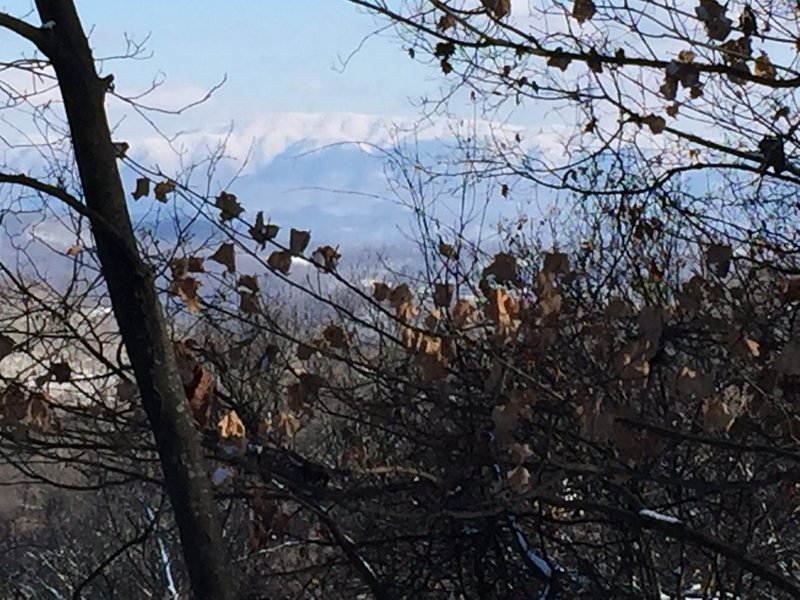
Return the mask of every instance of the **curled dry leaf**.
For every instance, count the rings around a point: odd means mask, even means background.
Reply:
[[[49,400],[44,392],[32,392],[29,396],[27,409],[24,421],[27,425],[34,429],[44,432],[49,432],[52,428],[52,412],[49,405]]]
[[[171,276],[173,280],[178,280],[184,278],[188,273],[188,260],[184,256],[179,258],[175,258],[170,261],[169,265],[171,272]]]
[[[569,272],[569,260],[566,254],[559,252],[553,252],[544,254],[543,271],[546,273],[559,274],[565,274]]]
[[[481,3],[490,15],[497,19],[501,19],[510,13],[510,0],[481,0]]]
[[[339,326],[334,324],[329,324],[323,331],[323,336],[324,338],[332,348],[341,349],[347,349],[349,346],[348,336],[344,329]]]
[[[424,321],[425,327],[430,330],[435,330],[442,316],[441,311],[437,308],[432,308],[428,313]]]
[[[24,425],[47,433],[52,427],[52,413],[49,400],[46,394],[42,392],[29,392],[16,384],[9,384],[0,394],[0,423],[11,425]]]
[[[194,419],[200,429],[204,429],[208,425],[211,414],[214,398],[215,387],[212,375],[208,370],[199,365],[195,365],[190,382],[184,384],[184,387]]]
[[[408,285],[404,283],[402,283],[393,288],[389,294],[388,299],[393,308],[397,309],[403,305],[410,303],[413,297],[410,289]]]
[[[435,287],[434,292],[434,302],[435,306],[445,308],[450,306],[453,296],[456,287],[452,284],[437,283]]]
[[[662,117],[657,115],[651,114],[644,118],[643,121],[649,128],[653,134],[661,134],[665,130],[666,126],[666,120]]]
[[[150,179],[143,177],[136,179],[136,185],[134,190],[132,194],[133,199],[136,200],[149,195],[150,191]]]
[[[440,239],[438,247],[439,254],[443,257],[449,259],[458,259],[458,253],[453,245],[447,243]]]
[[[279,413],[276,425],[276,430],[280,432],[285,437],[290,439],[294,437],[301,427],[301,422],[295,415],[287,411],[283,411]]]
[[[262,250],[266,247],[266,243],[277,235],[280,229],[277,225],[271,224],[265,224],[262,210],[257,213],[255,224],[248,230],[252,239],[259,243]]]
[[[491,276],[497,284],[513,283],[516,283],[518,279],[517,274],[517,261],[515,257],[507,253],[502,252],[495,255],[491,264],[484,269],[481,276],[482,280],[488,280]]]
[[[235,262],[235,251],[233,243],[223,243],[214,254],[209,257],[209,259],[225,266],[230,273],[234,273],[236,269]]]
[[[0,334],[0,361],[7,356],[14,352],[15,344],[11,338],[4,334]]]
[[[454,325],[458,328],[464,328],[476,322],[477,310],[475,306],[465,299],[458,299],[452,311],[452,320]]]
[[[176,189],[176,182],[170,179],[160,182],[155,185],[154,192],[155,198],[162,203],[166,203],[168,200],[167,195],[172,192]]]
[[[647,377],[650,372],[650,365],[647,357],[652,353],[652,347],[650,343],[647,339],[641,339],[630,343],[623,349],[617,357],[617,370],[621,379],[626,380],[641,380]]]
[[[18,424],[22,422],[27,412],[28,399],[28,395],[24,389],[13,382],[5,388],[0,394],[0,422],[7,424]]]
[[[767,54],[763,52],[756,58],[754,65],[754,74],[757,76],[772,80],[776,79],[776,68],[771,62]]]
[[[386,284],[382,282],[373,282],[373,297],[377,302],[382,302],[388,298],[391,292],[391,288]]]
[[[293,256],[301,256],[310,242],[310,231],[299,230],[292,228],[290,232],[290,239],[289,250]]]
[[[311,255],[311,262],[321,270],[327,272],[332,272],[336,270],[341,255],[339,254],[338,249],[329,245],[325,245],[317,248]]]
[[[733,252],[731,246],[723,244],[711,244],[706,251],[706,260],[709,266],[713,268],[714,272],[719,276],[724,277],[728,274],[731,260],[733,256]]]
[[[239,204],[235,195],[222,191],[216,199],[215,206],[220,209],[220,218],[224,221],[229,221],[240,216],[244,210],[242,206]]]
[[[546,65],[557,68],[565,72],[572,60],[572,59],[564,53],[562,48],[560,46],[548,59]]]
[[[126,154],[130,147],[129,143],[123,141],[121,142],[112,142],[113,150],[114,148],[114,153],[116,158],[121,159],[126,158]]]
[[[244,287],[253,292],[258,292],[260,288],[257,277],[253,275],[241,275],[237,282],[237,287]]]
[[[729,404],[718,396],[714,396],[706,399],[703,405],[703,424],[704,430],[708,433],[716,433],[730,430],[730,429],[737,417],[736,413]]]
[[[186,303],[187,307],[191,313],[197,313],[200,309],[200,300],[197,294],[199,288],[202,284],[197,279],[190,277],[186,277],[177,281],[173,281],[169,289],[170,293],[178,296]]]
[[[237,438],[242,439],[245,434],[245,428],[243,423],[235,411],[231,409],[218,423],[219,436],[224,439]]]
[[[256,293],[248,291],[239,291],[240,301],[239,307],[241,311],[247,314],[259,314],[262,312],[258,295]]]
[[[509,487],[514,491],[518,493],[522,493],[530,487],[532,478],[530,473],[526,467],[522,465],[521,464],[506,474]]]
[[[398,320],[404,323],[409,323],[417,316],[419,312],[416,306],[411,302],[402,302],[395,307]]]
[[[732,323],[728,333],[728,343],[736,355],[745,358],[758,358],[761,354],[760,343],[748,336],[737,326]]]
[[[285,275],[288,275],[292,262],[292,255],[289,251],[283,250],[279,250],[273,252],[269,257],[267,261],[268,266],[272,269],[280,272]]]
[[[298,344],[296,355],[301,360],[309,360],[312,356],[318,352],[318,350],[315,346],[307,344],[299,343]]]
[[[727,8],[721,5],[715,0],[700,0],[700,4],[695,9],[695,13],[699,21],[703,23],[706,33],[710,39],[718,41],[724,41],[731,32],[733,24],[732,20],[725,15]]]
[[[205,273],[204,263],[204,259],[199,257],[190,256],[187,260],[187,268],[188,272],[197,273]]]
[[[70,365],[64,362],[58,362],[60,363],[55,363],[50,366],[49,372],[57,383],[65,383],[70,381],[72,371]]]
[[[129,404],[134,401],[138,392],[138,388],[135,382],[125,380],[119,382],[116,386],[116,393],[117,401],[123,404]]]
[[[745,347],[749,354],[756,358],[760,356],[760,344],[756,341],[745,336],[742,341]]]
[[[516,330],[520,323],[517,317],[518,306],[515,300],[503,289],[496,289],[491,292],[487,306],[487,317],[498,326],[498,330],[502,333],[507,333]]]
[[[456,20],[452,13],[449,12],[442,16],[441,16],[438,22],[438,29],[443,33],[450,29],[456,25]]]
[[[580,25],[592,18],[596,12],[596,7],[593,0],[575,0],[573,6],[572,15]]]

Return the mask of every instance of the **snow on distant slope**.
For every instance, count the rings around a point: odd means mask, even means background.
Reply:
[[[466,121],[442,118],[433,119],[381,116],[348,113],[331,114],[279,113],[256,115],[231,124],[206,125],[201,129],[183,134],[171,147],[165,140],[154,135],[139,139],[126,138],[130,143],[129,156],[141,164],[156,164],[166,173],[180,170],[180,164],[187,165],[208,155],[209,149],[223,145],[228,158],[217,173],[222,185],[244,164],[230,190],[239,196],[250,216],[262,209],[268,218],[284,227],[310,228],[330,236],[329,243],[350,242],[361,247],[397,241],[399,228],[409,232],[412,213],[407,206],[409,199],[394,195],[385,176],[386,156],[382,151],[406,144],[432,163],[452,146],[458,136],[477,138],[488,137],[510,140],[520,133],[523,144],[540,146],[542,138],[532,132],[485,121]],[[143,202],[132,206],[138,211]],[[514,208],[504,201],[505,209]],[[446,199],[436,204],[443,207]]]
[[[497,135],[510,137],[523,130],[519,127],[504,126],[481,120],[469,122],[457,119],[439,118],[434,119],[384,116],[352,113],[268,113],[230,122],[204,125],[201,129],[184,133],[171,145],[156,133],[131,140],[130,154],[142,162],[156,163],[164,169],[173,168],[179,163],[176,148],[185,153],[186,158],[201,157],[210,148],[224,143],[228,156],[241,160],[248,158],[249,169],[257,168],[299,143],[306,149],[320,148],[330,144],[345,143],[360,144],[364,150],[374,147],[386,149],[394,146],[400,141],[412,139],[424,141],[454,139],[457,132],[467,132],[479,136]],[[541,135],[536,135],[537,146],[543,141]]]

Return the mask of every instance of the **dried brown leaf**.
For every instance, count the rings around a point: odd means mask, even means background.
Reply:
[[[268,266],[272,269],[280,272],[287,276],[289,272],[292,262],[292,255],[289,251],[283,250],[277,250],[270,255],[267,261]]]
[[[596,14],[596,6],[592,0],[575,0],[573,5],[572,16],[581,24],[591,19]]]
[[[704,430],[708,433],[715,433],[723,431],[728,431],[733,424],[737,416],[735,412],[729,404],[718,396],[714,396],[706,399],[703,405],[703,424]]]
[[[391,288],[386,284],[382,282],[373,282],[373,297],[377,302],[382,302],[388,298],[391,292]]]
[[[220,218],[224,221],[229,221],[240,216],[245,209],[239,204],[235,195],[222,191],[216,199],[215,206],[220,209]]]
[[[197,273],[205,273],[204,263],[204,259],[199,257],[189,256],[187,262],[187,268],[188,272]]]
[[[450,306],[455,290],[454,284],[449,284],[439,283],[435,285],[434,294],[434,306],[446,308]]]
[[[167,194],[173,192],[176,188],[176,182],[170,179],[160,182],[155,185],[154,192],[155,198],[159,201],[165,203],[168,201]]]
[[[481,0],[482,4],[489,14],[497,19],[501,19],[510,13],[510,0]]]
[[[754,74],[757,76],[772,80],[776,79],[776,68],[771,62],[767,54],[763,52],[756,58],[754,65]]]
[[[403,305],[410,303],[413,298],[411,291],[408,285],[403,283],[394,287],[389,294],[388,299],[393,308],[397,309]]]
[[[572,60],[571,58],[567,56],[563,53],[562,48],[559,47],[547,60],[547,66],[555,67],[563,71],[566,71]]]
[[[258,292],[260,289],[257,276],[253,275],[241,275],[237,282],[237,286],[246,288],[252,292]]]
[[[324,329],[322,334],[324,338],[332,348],[341,349],[347,349],[349,346],[349,341],[348,336],[344,329],[339,326],[334,324],[330,324]]]
[[[338,249],[328,245],[317,247],[317,249],[311,254],[311,262],[320,269],[326,272],[332,272],[336,270],[341,255],[339,254]]]
[[[235,258],[235,251],[233,243],[223,243],[214,254],[209,257],[209,259],[225,266],[230,273],[234,273],[236,271]]]
[[[15,343],[11,338],[4,334],[0,334],[0,361],[7,356],[14,352],[15,347]]]
[[[290,234],[289,252],[295,256],[301,256],[310,242],[310,231],[299,230],[292,228]]]
[[[249,233],[253,240],[260,244],[262,250],[266,247],[266,243],[277,235],[280,229],[277,225],[271,224],[265,224],[264,220],[263,211],[259,211],[256,216],[255,224],[249,229]]]
[[[256,292],[244,291],[239,291],[240,301],[239,307],[241,311],[247,314],[258,314],[262,313],[259,297]]]
[[[452,311],[452,318],[454,325],[458,328],[463,328],[472,324],[476,321],[477,311],[476,307],[466,299],[458,299]]]
[[[666,126],[666,120],[662,117],[654,114],[650,114],[643,119],[643,122],[649,127],[650,131],[654,134],[660,134],[665,130]]]
[[[136,185],[134,190],[132,194],[133,199],[136,200],[149,195],[150,191],[150,179],[143,177],[136,179]]]
[[[199,298],[197,294],[199,287],[203,284],[194,278],[190,277],[186,277],[171,283],[169,290],[172,294],[177,295],[186,303],[187,307],[191,313],[197,313],[200,309],[200,305]]]
[[[60,362],[51,365],[49,371],[53,378],[58,383],[65,383],[70,381],[72,369],[71,369],[70,365],[64,362]]]
[[[558,273],[564,274],[569,272],[569,260],[566,254],[559,252],[553,252],[544,254],[543,270],[545,273],[560,274]]]
[[[733,256],[733,252],[730,245],[722,244],[711,244],[706,251],[706,260],[708,264],[719,276],[724,277],[728,274],[731,260]]]
[[[245,427],[238,415],[233,409],[218,421],[218,429],[220,437],[224,439],[237,438],[243,438],[245,434]]]
[[[517,283],[517,261],[515,257],[507,253],[502,252],[495,255],[491,264],[484,269],[482,273],[482,280],[486,281],[488,278],[493,277],[494,281],[499,284],[512,283]]]

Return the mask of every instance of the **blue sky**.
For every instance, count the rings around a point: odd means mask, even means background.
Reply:
[[[118,53],[124,46],[125,32],[138,40],[151,33],[148,48],[155,54],[149,61],[121,63],[111,67],[123,89],[132,80],[143,86],[160,70],[167,75],[169,85],[194,85],[206,89],[227,74],[228,83],[219,95],[220,104],[232,106],[256,106],[262,112],[357,112],[375,114],[413,114],[415,110],[407,99],[421,95],[436,77],[432,71],[412,61],[390,34],[371,38],[352,59],[343,74],[334,69],[340,58],[351,54],[364,38],[376,29],[376,21],[344,0],[230,0],[224,4],[205,0],[76,0],[85,26],[96,26],[91,40],[98,56]],[[20,14],[28,2],[15,2],[22,9],[12,11]]]
[[[104,72],[114,73],[119,94],[140,94],[160,72],[168,78],[161,89],[143,102],[157,107],[177,107],[200,98],[226,75],[227,83],[207,104],[181,116],[156,117],[167,133],[184,132],[177,145],[189,149],[188,162],[224,140],[231,171],[247,158],[247,169],[234,185],[250,216],[260,209],[286,227],[312,228],[336,243],[357,231],[371,234],[357,238],[368,245],[394,237],[398,226],[407,228],[410,211],[399,208],[383,174],[383,162],[351,145],[327,148],[328,143],[368,141],[386,148],[393,143],[385,135],[399,119],[413,122],[420,110],[410,102],[447,84],[439,70],[413,61],[392,31],[368,38],[383,25],[345,0],[229,0],[225,3],[207,0],[75,0],[97,58],[124,54],[126,34],[138,41],[150,36],[146,48],[153,56],[146,60],[120,60],[103,64]],[[184,156],[125,106],[109,99],[109,111],[116,138],[131,142],[130,156],[140,163],[161,168],[166,173],[181,173]],[[6,0],[0,9],[39,24],[31,0]],[[5,56],[32,50],[8,33],[2,37]],[[448,122],[434,128],[436,138],[453,138]],[[147,212],[152,204],[142,201],[131,206],[135,213]],[[343,72],[334,68],[357,50]],[[135,174],[124,171],[126,185],[133,185]],[[213,193],[228,182],[222,176],[213,186]],[[440,148],[428,134],[426,148]],[[68,247],[75,241],[68,237],[62,241]]]

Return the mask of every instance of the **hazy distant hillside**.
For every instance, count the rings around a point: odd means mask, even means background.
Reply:
[[[129,156],[142,165],[156,165],[165,173],[180,173],[183,167],[207,157],[211,150],[224,142],[226,159],[221,162],[209,190],[214,194],[225,188],[238,195],[246,211],[243,216],[252,220],[258,210],[287,231],[292,227],[312,230],[314,243],[340,245],[350,256],[363,250],[378,250],[402,260],[415,252],[402,235],[415,233],[409,195],[402,189],[394,191],[387,180],[387,152],[401,146],[432,166],[455,145],[455,131],[480,137],[501,134],[488,122],[472,124],[442,119],[435,122],[351,114],[328,115],[294,114],[269,115],[223,127],[213,125],[181,135],[171,148],[159,136],[124,137],[130,144]],[[68,223],[34,214],[8,215],[3,224],[6,234],[0,237],[0,255],[10,259],[17,254],[10,245],[8,235],[16,236],[16,247],[32,236],[65,253],[76,241]],[[129,202],[138,227],[151,227],[158,221],[157,234],[163,239],[175,239],[172,221],[173,201],[165,205],[148,198]],[[503,198],[497,193],[482,225],[489,231],[501,215],[514,215],[519,208],[513,198]],[[27,247],[32,259],[55,275],[68,265],[38,243]],[[452,221],[461,199],[446,195],[436,196],[435,211],[445,224]],[[191,228],[197,240],[212,234],[213,225],[198,219]],[[122,164],[123,180],[131,191],[137,175]],[[207,185],[202,168],[194,178],[200,191]],[[23,152],[18,158],[23,164],[37,159]],[[478,209],[484,204],[479,192],[473,202]],[[84,245],[89,248],[92,242],[87,238]],[[238,179],[230,183],[239,170]]]
[[[217,144],[224,143],[229,160],[223,162],[218,174],[219,181],[226,182],[247,157],[241,176],[230,188],[241,199],[249,214],[261,210],[280,225],[312,229],[332,243],[360,246],[371,246],[398,239],[399,228],[408,232],[412,213],[408,208],[409,194],[393,191],[386,179],[386,152],[400,147],[414,153],[430,166],[451,152],[457,132],[478,137],[512,135],[519,129],[501,132],[489,122],[467,123],[443,118],[434,122],[351,114],[327,115],[293,113],[266,116],[228,128],[209,129],[183,135],[178,145],[186,150],[185,164]],[[176,156],[159,139],[149,138],[132,144],[130,153],[139,163],[160,165],[162,169],[177,168]],[[487,222],[494,222],[502,214],[512,214],[517,210],[512,201],[498,198]],[[447,214],[447,196],[437,198],[437,207]],[[134,205],[134,213],[140,215],[147,201]]]

